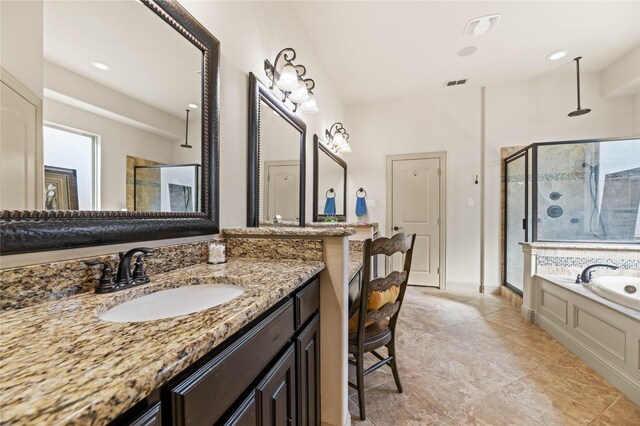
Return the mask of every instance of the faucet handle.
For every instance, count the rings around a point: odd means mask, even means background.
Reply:
[[[107,293],[113,291],[116,287],[113,276],[110,264],[108,261],[101,261],[97,259],[92,260],[83,262],[90,267],[102,265],[102,272],[98,284],[96,288],[96,293]]]
[[[150,280],[144,268],[143,260],[147,257],[153,256],[153,250],[149,253],[142,253],[137,257],[132,275],[134,282],[138,284],[145,283],[149,282]]]

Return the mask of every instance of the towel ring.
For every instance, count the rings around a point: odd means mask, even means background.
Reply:
[[[363,193],[364,193],[364,198],[368,197],[367,196],[367,192],[362,188],[359,188],[356,192],[356,197],[361,198],[363,197],[359,197],[358,194]]]
[[[334,190],[335,189],[331,188],[325,192],[325,197],[328,198],[335,198],[336,195]],[[330,192],[332,195],[333,193],[333,197],[329,197]]]

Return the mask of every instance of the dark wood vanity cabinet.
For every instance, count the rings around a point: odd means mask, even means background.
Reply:
[[[315,277],[286,298],[268,312],[229,338],[222,348],[216,348],[157,392],[160,397],[147,398],[146,410],[120,417],[114,424],[139,425],[208,425],[265,426],[318,425],[320,412],[319,395],[320,375],[319,328],[319,279]]]

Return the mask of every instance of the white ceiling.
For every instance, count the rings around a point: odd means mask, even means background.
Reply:
[[[200,104],[200,75],[194,72],[201,67],[202,52],[144,5],[134,0],[121,1],[44,1],[44,58],[74,72],[157,108],[183,119],[188,103]],[[111,71],[101,71],[91,66],[91,61],[100,61],[111,66]]]
[[[416,2],[394,1],[349,1],[331,2],[292,2],[344,103],[354,104],[403,98],[438,89],[444,90],[443,86],[447,80],[469,78],[469,84],[445,90],[458,90],[465,87],[479,87],[509,81],[528,79],[548,73],[574,70],[572,58],[582,56],[581,71],[600,71],[640,43],[640,2],[594,1],[521,1],[499,2],[477,1],[428,1]],[[469,19],[496,13],[502,14],[501,23],[494,32],[476,37],[463,36],[463,28]],[[545,59],[548,54],[561,49],[569,50],[569,55],[553,63]],[[473,56],[457,57],[459,50],[471,44],[479,49]]]

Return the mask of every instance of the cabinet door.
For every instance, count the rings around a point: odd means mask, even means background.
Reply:
[[[319,315],[316,315],[304,330],[296,338],[296,355],[298,379],[298,424],[302,426],[311,426],[320,424],[320,406],[319,402],[320,390],[320,378]]]
[[[294,345],[291,345],[285,353],[278,361],[256,388],[257,392],[258,408],[260,424],[266,426],[289,426],[296,425],[296,366]]]
[[[252,391],[250,395],[241,405],[230,417],[224,424],[226,426],[257,426],[256,400],[255,391]]]

